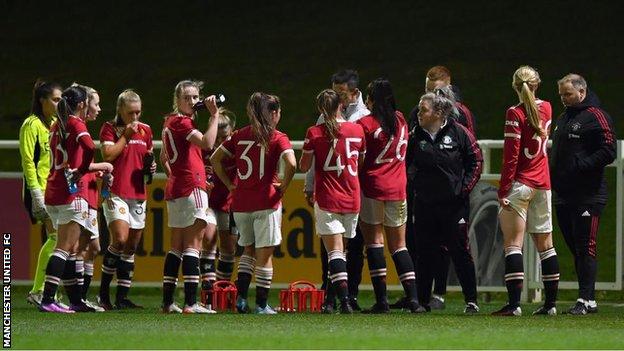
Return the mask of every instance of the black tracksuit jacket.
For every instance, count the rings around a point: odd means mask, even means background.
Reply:
[[[608,196],[604,168],[615,160],[616,152],[616,137],[611,117],[600,107],[600,103],[594,92],[588,91],[585,99],[578,105],[566,107],[565,111],[557,118],[552,134],[553,145],[551,150],[549,163],[552,187],[554,195],[553,202],[557,204],[585,205],[592,204],[606,205]]]
[[[467,129],[449,117],[447,123],[437,134],[434,141],[430,135],[419,126],[415,126],[410,135],[406,160],[408,169],[408,177],[414,193],[407,196],[415,196],[414,200],[427,204],[439,204],[457,201],[465,201],[481,176],[483,158],[475,138]]]

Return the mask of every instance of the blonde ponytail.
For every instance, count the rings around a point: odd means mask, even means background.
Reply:
[[[535,92],[541,81],[538,72],[533,68],[529,66],[520,66],[514,73],[512,83],[512,87],[518,94],[521,102],[525,107],[528,122],[538,135],[545,136],[546,132],[541,126],[541,122],[534,92]]]

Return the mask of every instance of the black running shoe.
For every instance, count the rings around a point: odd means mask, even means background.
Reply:
[[[408,307],[411,313],[423,313],[430,312],[432,309],[428,307],[430,306],[426,306],[420,305],[416,300],[412,300],[407,302],[407,309]]]
[[[478,306],[475,302],[468,302],[465,307],[464,312],[464,314],[472,315],[473,314],[477,314],[481,311],[480,310]]]
[[[353,314],[353,309],[349,302],[349,300],[345,300],[347,301],[342,301],[340,305],[340,313],[343,314]]]
[[[70,304],[70,310],[81,313],[86,312],[96,312],[96,309],[90,306],[83,301],[79,302],[81,303],[74,304]]]
[[[144,307],[140,305],[136,304],[130,300],[126,298],[125,299],[117,300],[115,303],[115,309],[121,310],[128,309],[143,309]]]
[[[102,296],[97,296],[96,299],[97,304],[106,311],[109,311],[114,309],[114,307],[111,303],[109,299],[105,298],[100,297]]]
[[[324,314],[334,314],[335,312],[335,304],[333,303],[324,303],[321,307],[321,313]]]
[[[544,315],[553,316],[557,314],[557,311],[555,306],[550,306],[542,305],[536,310],[531,314],[534,315]]]
[[[589,312],[588,311],[587,307],[583,301],[577,301],[575,305],[571,307],[568,311],[568,314],[575,315],[585,315]]]
[[[430,301],[429,305],[432,310],[441,310],[445,309],[445,302],[443,298],[437,296],[433,296]]]
[[[409,300],[408,298],[404,296],[397,300],[395,303],[389,304],[389,308],[392,309],[408,309],[409,307]]]
[[[505,305],[499,310],[491,313],[491,315],[496,316],[521,316],[522,314],[521,308],[518,306]]]
[[[351,306],[353,311],[362,311],[362,308],[359,306],[358,302],[357,297],[351,297],[349,298],[350,306]]]
[[[387,302],[383,303],[375,303],[371,308],[360,311],[364,314],[383,314],[391,312],[389,306]]]

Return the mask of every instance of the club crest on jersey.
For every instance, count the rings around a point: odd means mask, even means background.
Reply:
[[[579,122],[575,122],[571,127],[572,131],[577,131],[581,128],[581,124]]]
[[[126,213],[126,209],[124,207],[120,207],[119,210],[120,214],[124,214]]]
[[[444,136],[443,141],[444,144],[450,144],[452,141],[451,137],[449,136]]]
[[[419,146],[420,144],[420,148],[421,150],[425,150],[425,149],[427,142],[425,140],[421,140],[423,141],[420,141]]]

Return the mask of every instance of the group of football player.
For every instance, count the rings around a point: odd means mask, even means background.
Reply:
[[[475,136],[474,117],[462,102],[446,68],[438,65],[428,70],[424,92],[407,122],[396,106],[392,85],[386,78],[375,79],[360,92],[358,72],[348,69],[333,74],[330,86],[315,97],[320,117],[307,131],[298,165],[288,136],[276,128],[282,116],[279,97],[255,91],[247,102],[248,125],[236,130],[234,114],[221,106],[217,95],[201,98],[202,82],[187,80],[177,83],[173,95],[173,111],[164,119],[160,162],[167,176],[165,195],[172,247],[164,259],[162,313],[216,313],[209,299],[198,303],[198,289],[209,293],[216,281],[232,279],[237,245],[243,248],[237,269],[238,313],[249,313],[248,289],[255,277],[255,314],[277,314],[268,302],[273,275],[272,253],[281,242],[282,199],[297,169],[308,174],[304,194],[314,210],[315,230],[322,240],[324,287],[327,292],[322,312],[388,313],[393,306],[421,314],[443,306],[449,259],[453,261],[465,300],[464,314],[479,313],[475,268],[468,241],[469,195],[481,176],[483,158]],[[40,253],[33,289],[26,298],[45,312],[67,313],[142,308],[128,298],[134,271],[134,256],[146,223],[146,186],[156,171],[150,126],[141,122],[141,96],[129,89],[118,95],[115,118],[104,123],[99,134],[103,162],[94,162],[95,146],[85,124],[99,116],[99,94],[92,88],[76,84],[64,90],[55,83],[38,82],[34,88],[32,113],[20,129],[20,149],[25,178],[25,202],[33,220],[44,223],[48,238]],[[499,217],[505,246],[505,280],[510,301],[493,315],[521,316],[520,299],[524,277],[522,250],[524,232],[530,233],[540,256],[546,301],[533,314],[556,315],[559,267],[552,239],[551,179],[556,192],[555,202],[562,231],[574,255],[579,284],[579,301],[568,311],[573,314],[595,313],[596,237],[601,210],[606,202],[603,168],[614,159],[615,138],[610,117],[594,103],[583,78],[573,73],[558,81],[560,98],[566,107],[554,130],[553,164],[557,171],[550,174],[546,145],[550,134],[551,104],[536,97],[541,78],[535,69],[524,65],[515,71],[511,82],[520,102],[506,111],[504,152],[499,191]],[[103,257],[101,282],[96,304],[87,300],[94,259],[99,250],[97,211],[100,196],[111,239]],[[406,297],[391,305],[387,299],[385,240]],[[365,251],[375,297],[372,307],[361,310],[357,298]],[[184,304],[181,309],[174,300],[180,267],[184,282]],[[204,132],[199,131],[196,117],[205,109],[210,116]],[[57,300],[57,290],[62,281],[68,294],[69,306]],[[116,297],[113,305],[109,289],[116,274]],[[593,183],[577,184],[588,173]]]

